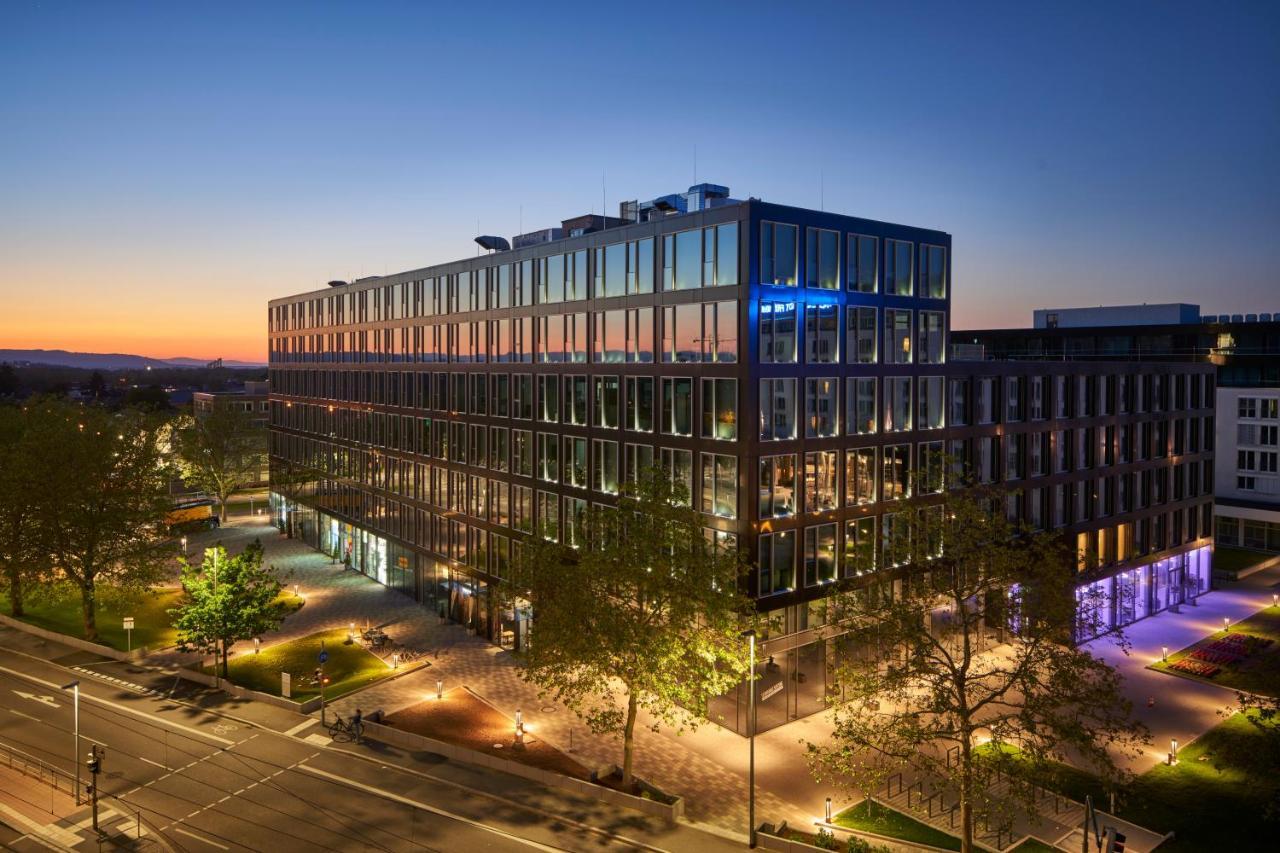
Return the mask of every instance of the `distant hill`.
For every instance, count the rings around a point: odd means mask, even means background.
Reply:
[[[159,359],[130,354],[69,352],[65,350],[24,349],[0,349],[0,362],[21,363],[90,369],[104,369],[111,370],[152,368],[204,368],[211,360],[182,357]],[[230,368],[252,368],[265,366],[265,362],[251,362],[231,360],[224,360],[223,365]]]

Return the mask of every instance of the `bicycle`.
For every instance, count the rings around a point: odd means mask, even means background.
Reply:
[[[352,723],[345,720],[339,716],[335,720],[328,728],[329,735],[332,740],[342,742],[348,742],[352,740],[359,742],[362,732],[363,726]]]

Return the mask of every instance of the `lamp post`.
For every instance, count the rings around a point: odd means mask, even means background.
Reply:
[[[1171,766],[1178,764],[1178,759],[1177,755],[1178,751],[1178,743],[1177,739],[1171,739],[1170,744],[1169,760],[1168,762]]]
[[[748,722],[749,742],[749,810],[748,814],[749,828],[749,847],[754,849],[757,844],[755,821],[755,775],[754,744],[756,725],[756,711],[754,678],[755,674],[755,661],[756,633],[754,629],[748,629],[740,635],[749,640],[749,672],[748,676],[749,700]]]
[[[76,772],[75,787],[75,796],[76,806],[80,804],[81,779],[80,770],[80,745],[79,722],[79,681],[75,680],[61,687],[60,690],[73,690],[74,726],[73,763]]]

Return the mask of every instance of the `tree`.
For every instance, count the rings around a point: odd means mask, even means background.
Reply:
[[[1060,535],[1023,529],[1005,520],[1005,493],[976,486],[948,493],[945,504],[907,506],[884,520],[884,576],[869,586],[842,591],[833,598],[833,622],[846,631],[836,642],[834,731],[830,745],[807,745],[814,776],[874,792],[890,774],[907,768],[938,786],[960,809],[962,851],[972,850],[975,818],[981,815],[994,824],[1007,819],[1010,806],[1030,808],[1030,785],[1013,784],[1013,801],[987,796],[997,777],[1016,780],[1051,760],[1079,763],[1113,781],[1122,775],[1113,757],[1146,742],[1145,728],[1131,719],[1131,704],[1120,691],[1120,675],[1105,662],[1071,643],[1077,619],[1075,585],[1077,556]]]
[[[44,442],[40,423],[36,418],[39,408],[29,414],[29,409],[6,405],[0,407],[0,570],[6,580],[11,614],[16,617],[24,616],[24,591],[29,584],[41,577],[48,564],[48,550],[40,520],[39,501],[44,484],[46,467],[57,463],[57,455]]]
[[[97,640],[95,590],[104,581],[122,590],[143,590],[164,575],[165,563],[175,549],[165,534],[163,521],[169,505],[167,468],[159,448],[157,423],[143,413],[128,410],[117,413],[56,401],[42,401],[38,405],[44,439],[57,450],[56,463],[47,467],[40,500],[40,522],[45,531],[52,563],[81,592],[85,640]]]
[[[178,634],[178,649],[216,655],[221,661],[222,676],[226,678],[229,649],[235,642],[252,638],[277,629],[289,611],[278,598],[282,585],[272,570],[262,566],[263,546],[256,540],[238,555],[230,556],[221,544],[206,550],[201,564],[195,566],[182,558],[181,584],[186,594],[184,602],[169,611]]]
[[[0,365],[0,398],[17,396],[22,389],[22,383],[12,365],[4,363]]]
[[[635,725],[641,708],[669,726],[696,725],[696,720],[684,712],[704,713],[707,699],[736,686],[747,672],[746,645],[740,636],[741,618],[749,606],[738,590],[742,571],[736,548],[711,545],[704,536],[701,516],[689,506],[684,486],[673,487],[669,472],[655,468],[621,494],[616,509],[596,505],[585,511],[579,524],[570,518],[566,538],[583,544],[576,548],[541,539],[525,544],[510,588],[528,596],[534,610],[529,644],[523,653],[523,677],[568,706],[596,732],[623,736],[623,786],[632,785]]]
[[[226,521],[227,499],[255,476],[265,450],[265,437],[263,431],[253,423],[251,416],[237,407],[228,405],[215,405],[212,410],[198,417],[184,416],[173,429],[173,445],[183,478],[190,483],[214,495],[219,500],[221,520]]]

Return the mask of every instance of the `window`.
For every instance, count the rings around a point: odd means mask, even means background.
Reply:
[[[797,359],[796,342],[796,304],[792,302],[760,302],[759,307],[759,337],[760,357],[761,363],[795,363]]]
[[[760,381],[760,440],[788,440],[796,437],[796,378],[779,378],[777,379],[764,379]]]
[[[627,276],[627,293],[632,294],[652,293],[654,289],[655,267],[654,263],[655,241],[651,237],[641,240],[628,243],[629,262]]]
[[[702,351],[701,306],[697,303],[688,303],[683,305],[666,306],[662,309],[663,323],[663,363],[693,363],[701,360]]]
[[[885,333],[886,343],[885,362],[891,364],[908,364],[912,363],[911,339],[912,311],[903,309],[885,309]]]
[[[942,364],[945,360],[945,316],[944,312],[921,311],[919,316],[918,337],[918,359],[920,364]]]
[[[805,328],[806,362],[828,364],[837,362],[839,358],[839,310],[836,304],[810,304],[805,306]]]
[[[736,300],[702,304],[703,316],[701,339],[701,361],[708,363],[733,363],[737,361],[737,336],[738,304]]]
[[[729,441],[737,440],[736,410],[737,402],[737,380],[732,378],[722,379],[703,378],[701,382],[702,390],[702,428],[701,437]]]
[[[492,398],[491,413],[496,417],[508,417],[510,413],[510,378],[508,374],[502,373],[489,374]]]
[[[538,412],[538,421],[548,423],[555,423],[559,421],[559,404],[558,383],[559,377],[555,375],[539,374],[537,378],[539,391],[538,396],[539,407]]]
[[[489,427],[489,452],[488,467],[497,472],[505,472],[509,470],[508,460],[509,456],[509,430],[505,427]]]
[[[595,376],[594,381],[594,425],[603,428],[615,429],[619,427],[620,407],[620,385],[618,376]]]
[[[918,381],[918,414],[916,428],[924,430],[941,428],[945,425],[943,419],[944,411],[943,393],[944,387],[944,377],[920,377]]]
[[[692,436],[693,400],[693,382],[692,378],[674,377],[662,377],[662,409],[661,432],[665,434],[685,436]]]
[[[596,296],[605,298],[625,295],[627,291],[627,265],[628,243],[618,243],[596,250],[596,279],[597,285]]]
[[[654,359],[654,308],[649,308],[630,309],[625,312],[626,322],[626,363],[652,363]]]
[[[877,362],[877,308],[871,307],[847,306],[846,311],[846,338],[848,342],[847,362],[851,363],[870,364]]]
[[[565,414],[564,422],[568,424],[583,426],[587,425],[588,396],[587,376],[573,375],[564,377],[564,392]]]
[[[674,280],[673,289],[678,290],[694,289],[702,287],[702,235],[699,229],[675,233],[674,240],[667,245],[673,245],[675,254],[674,263]]]
[[[890,295],[913,296],[913,277],[912,273],[913,247],[912,242],[889,239],[885,241],[885,292]]]
[[[606,494],[617,494],[619,483],[619,457],[618,442],[594,438],[592,445],[593,458],[592,462],[593,474],[593,489]]]
[[[795,225],[766,222],[761,222],[760,260],[760,284],[795,286],[797,278],[796,270],[797,262],[797,229]]]
[[[876,388],[876,379],[872,377],[848,377],[846,381],[846,433],[852,435],[873,434],[877,431]]]
[[[570,436],[563,436],[564,452],[564,473],[563,482],[568,485],[584,489],[588,487],[587,476],[587,439]]]
[[[637,483],[642,475],[654,466],[654,451],[653,446],[627,443],[624,449],[624,473],[625,481],[629,483]]]
[[[846,282],[848,290],[865,293],[877,293],[877,271],[878,241],[876,237],[853,234],[849,234],[848,238]]]
[[[729,455],[701,453],[701,512],[725,518],[733,519],[737,517],[737,457]]]
[[[838,417],[838,402],[837,398],[839,379],[832,378],[809,378],[805,380],[805,435],[810,438],[835,436],[839,434]]]
[[[806,228],[806,287],[834,290],[839,289],[839,232],[815,228]]]
[[[838,492],[837,481],[839,462],[839,451],[818,451],[805,453],[805,471],[804,509],[806,513],[819,513],[836,509],[838,503]]]
[[[945,247],[922,244],[920,255],[920,278],[922,286],[922,291],[921,295],[925,297],[941,299],[946,297],[946,283],[947,279],[946,268],[947,251]]]
[[[540,491],[537,494],[537,506],[538,528],[540,535],[545,539],[553,541],[559,541],[559,502],[556,494]]]
[[[595,314],[595,335],[592,361],[596,363],[619,363],[625,360],[626,328],[626,310],[612,310]]]
[[[876,501],[877,448],[870,447],[845,450],[845,506],[852,506],[872,504]]]
[[[804,532],[804,581],[806,586],[814,586],[836,580],[836,523],[829,523],[806,528]]]
[[[921,494],[936,494],[943,491],[945,467],[946,461],[942,441],[919,443],[917,450],[917,492]]]
[[[653,432],[654,410],[654,377],[626,377],[626,413],[625,428],[632,431],[645,432]]]
[[[795,473],[796,458],[794,454],[767,457],[761,457],[759,475],[759,495],[758,518],[763,519],[794,516],[796,509],[796,490]]]
[[[845,522],[845,531],[843,573],[844,577],[859,577],[874,571],[876,567],[876,521],[873,516]]]
[[[795,531],[781,531],[774,533],[763,534],[759,537],[760,595],[768,595],[794,590],[795,556]]]
[[[715,227],[715,241],[716,245],[715,260],[715,275],[714,282],[716,286],[735,285],[739,283],[739,252],[738,229],[737,223],[727,223]],[[713,229],[706,229],[708,235]]]
[[[884,382],[885,395],[884,404],[884,432],[897,432],[908,431],[912,428],[911,389],[912,381],[910,377],[885,377]]]
[[[559,482],[558,436],[551,433],[538,433],[537,478],[545,482]]]
[[[688,506],[693,494],[693,474],[692,451],[669,448],[660,448],[660,461],[663,468],[669,475],[679,503]]]
[[[902,512],[896,513],[886,513],[882,518],[882,552],[885,565],[889,567],[897,567],[905,564],[909,560],[910,528],[906,514]]]
[[[513,473],[520,476],[529,477],[534,477],[533,452],[533,432],[525,430],[513,430],[513,442],[512,463]]]
[[[512,376],[514,381],[513,392],[513,400],[512,417],[517,419],[532,420],[534,410],[533,377],[528,374],[516,374]]]
[[[1043,420],[1045,416],[1045,381],[1043,376],[1030,377],[1029,384],[1028,403],[1029,415],[1030,420]],[[1122,401],[1124,399],[1123,390],[1125,377],[1121,376]]]
[[[905,445],[886,446],[883,450],[882,484],[884,500],[891,500],[909,497],[911,493],[910,486],[910,445]]]

